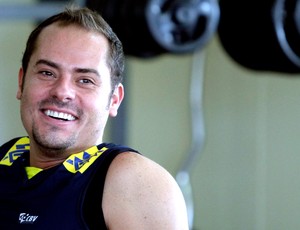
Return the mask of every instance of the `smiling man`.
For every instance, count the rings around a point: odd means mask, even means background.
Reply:
[[[124,56],[120,41],[100,15],[86,8],[66,10],[45,20],[29,36],[19,72],[19,84],[17,97],[20,101],[21,120],[29,136],[13,139],[2,145],[0,151],[0,229],[68,229],[72,230],[83,229],[143,229],[188,230],[186,207],[181,191],[172,176],[160,166],[131,148],[101,142],[108,117],[116,116],[120,104],[124,96],[122,77],[124,66]]]
[[[36,41],[36,48],[30,59],[25,73],[24,68],[19,71],[19,89],[17,96],[21,101],[21,117],[26,130],[31,138],[35,155],[31,157],[33,166],[46,163],[51,164],[47,157],[44,162],[39,156],[51,156],[54,149],[55,155],[59,154],[63,159],[72,153],[84,150],[86,146],[90,146],[101,143],[104,128],[108,115],[115,116],[119,105],[123,97],[123,87],[120,83],[112,86],[110,79],[110,71],[106,59],[109,54],[109,44],[105,36],[95,32],[89,32],[84,28],[74,25],[65,26],[57,22],[42,30]]]

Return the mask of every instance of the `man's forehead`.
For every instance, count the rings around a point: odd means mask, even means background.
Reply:
[[[108,39],[102,34],[98,32],[87,30],[77,25],[64,25],[62,26],[56,23],[55,23],[48,26],[43,29],[38,37],[35,45],[34,52],[41,49],[45,50],[54,49],[61,50],[65,48],[73,49],[75,54],[77,51],[79,55],[81,53],[89,48],[89,53],[96,55],[98,54],[101,55],[107,59],[109,52],[110,52]]]

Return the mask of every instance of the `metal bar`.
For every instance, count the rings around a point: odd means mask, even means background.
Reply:
[[[190,101],[191,117],[192,139],[191,147],[186,158],[179,169],[176,175],[176,179],[183,193],[187,208],[189,225],[191,230],[193,229],[194,215],[194,207],[193,190],[192,185],[190,179],[190,174],[193,167],[199,156],[202,152],[204,146],[205,138],[205,128],[203,110],[203,89],[204,73],[205,55],[204,51],[200,50],[195,52],[193,56],[192,72],[191,76],[190,89]]]

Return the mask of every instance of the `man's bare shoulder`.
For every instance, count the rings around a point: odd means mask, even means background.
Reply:
[[[182,194],[176,182],[169,172],[158,164],[151,160],[139,154],[127,152],[118,155],[111,165],[108,172],[105,184],[103,199],[103,205],[105,220],[111,229],[183,229],[188,229],[186,210]]]

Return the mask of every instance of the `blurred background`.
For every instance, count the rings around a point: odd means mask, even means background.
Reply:
[[[300,79],[297,55],[290,57],[271,42],[277,40],[267,33],[269,24],[257,21],[260,15],[265,15],[262,6],[266,7],[273,6],[274,1],[265,0],[265,5],[258,1],[252,6],[231,0],[220,1],[221,14],[215,13],[215,22],[220,28],[211,27],[205,40],[198,43],[198,39],[206,32],[173,43],[171,47],[155,48],[148,50],[128,50],[125,82],[126,98],[119,119],[111,121],[104,141],[117,141],[137,149],[146,156],[159,163],[178,179],[178,174],[183,171],[187,173],[183,180],[183,190],[187,189],[186,196],[192,204],[190,208],[193,216],[191,228],[199,230],[267,230],[300,229],[299,209],[300,205],[300,123]],[[8,5],[35,5],[41,2],[30,0],[0,0],[0,144],[16,136],[26,135],[21,123],[19,113],[19,103],[16,98],[18,72],[27,37],[36,24],[34,19],[6,18],[1,8]],[[142,31],[136,28],[133,32],[137,35]],[[229,7],[232,12],[221,10]],[[299,41],[293,36],[293,44]],[[251,29],[250,21],[256,23]],[[213,20],[207,13],[208,21]],[[299,5],[294,3],[294,10]],[[247,14],[245,9],[252,9]],[[199,111],[191,109],[191,105]],[[178,1],[181,5],[187,3]]]

